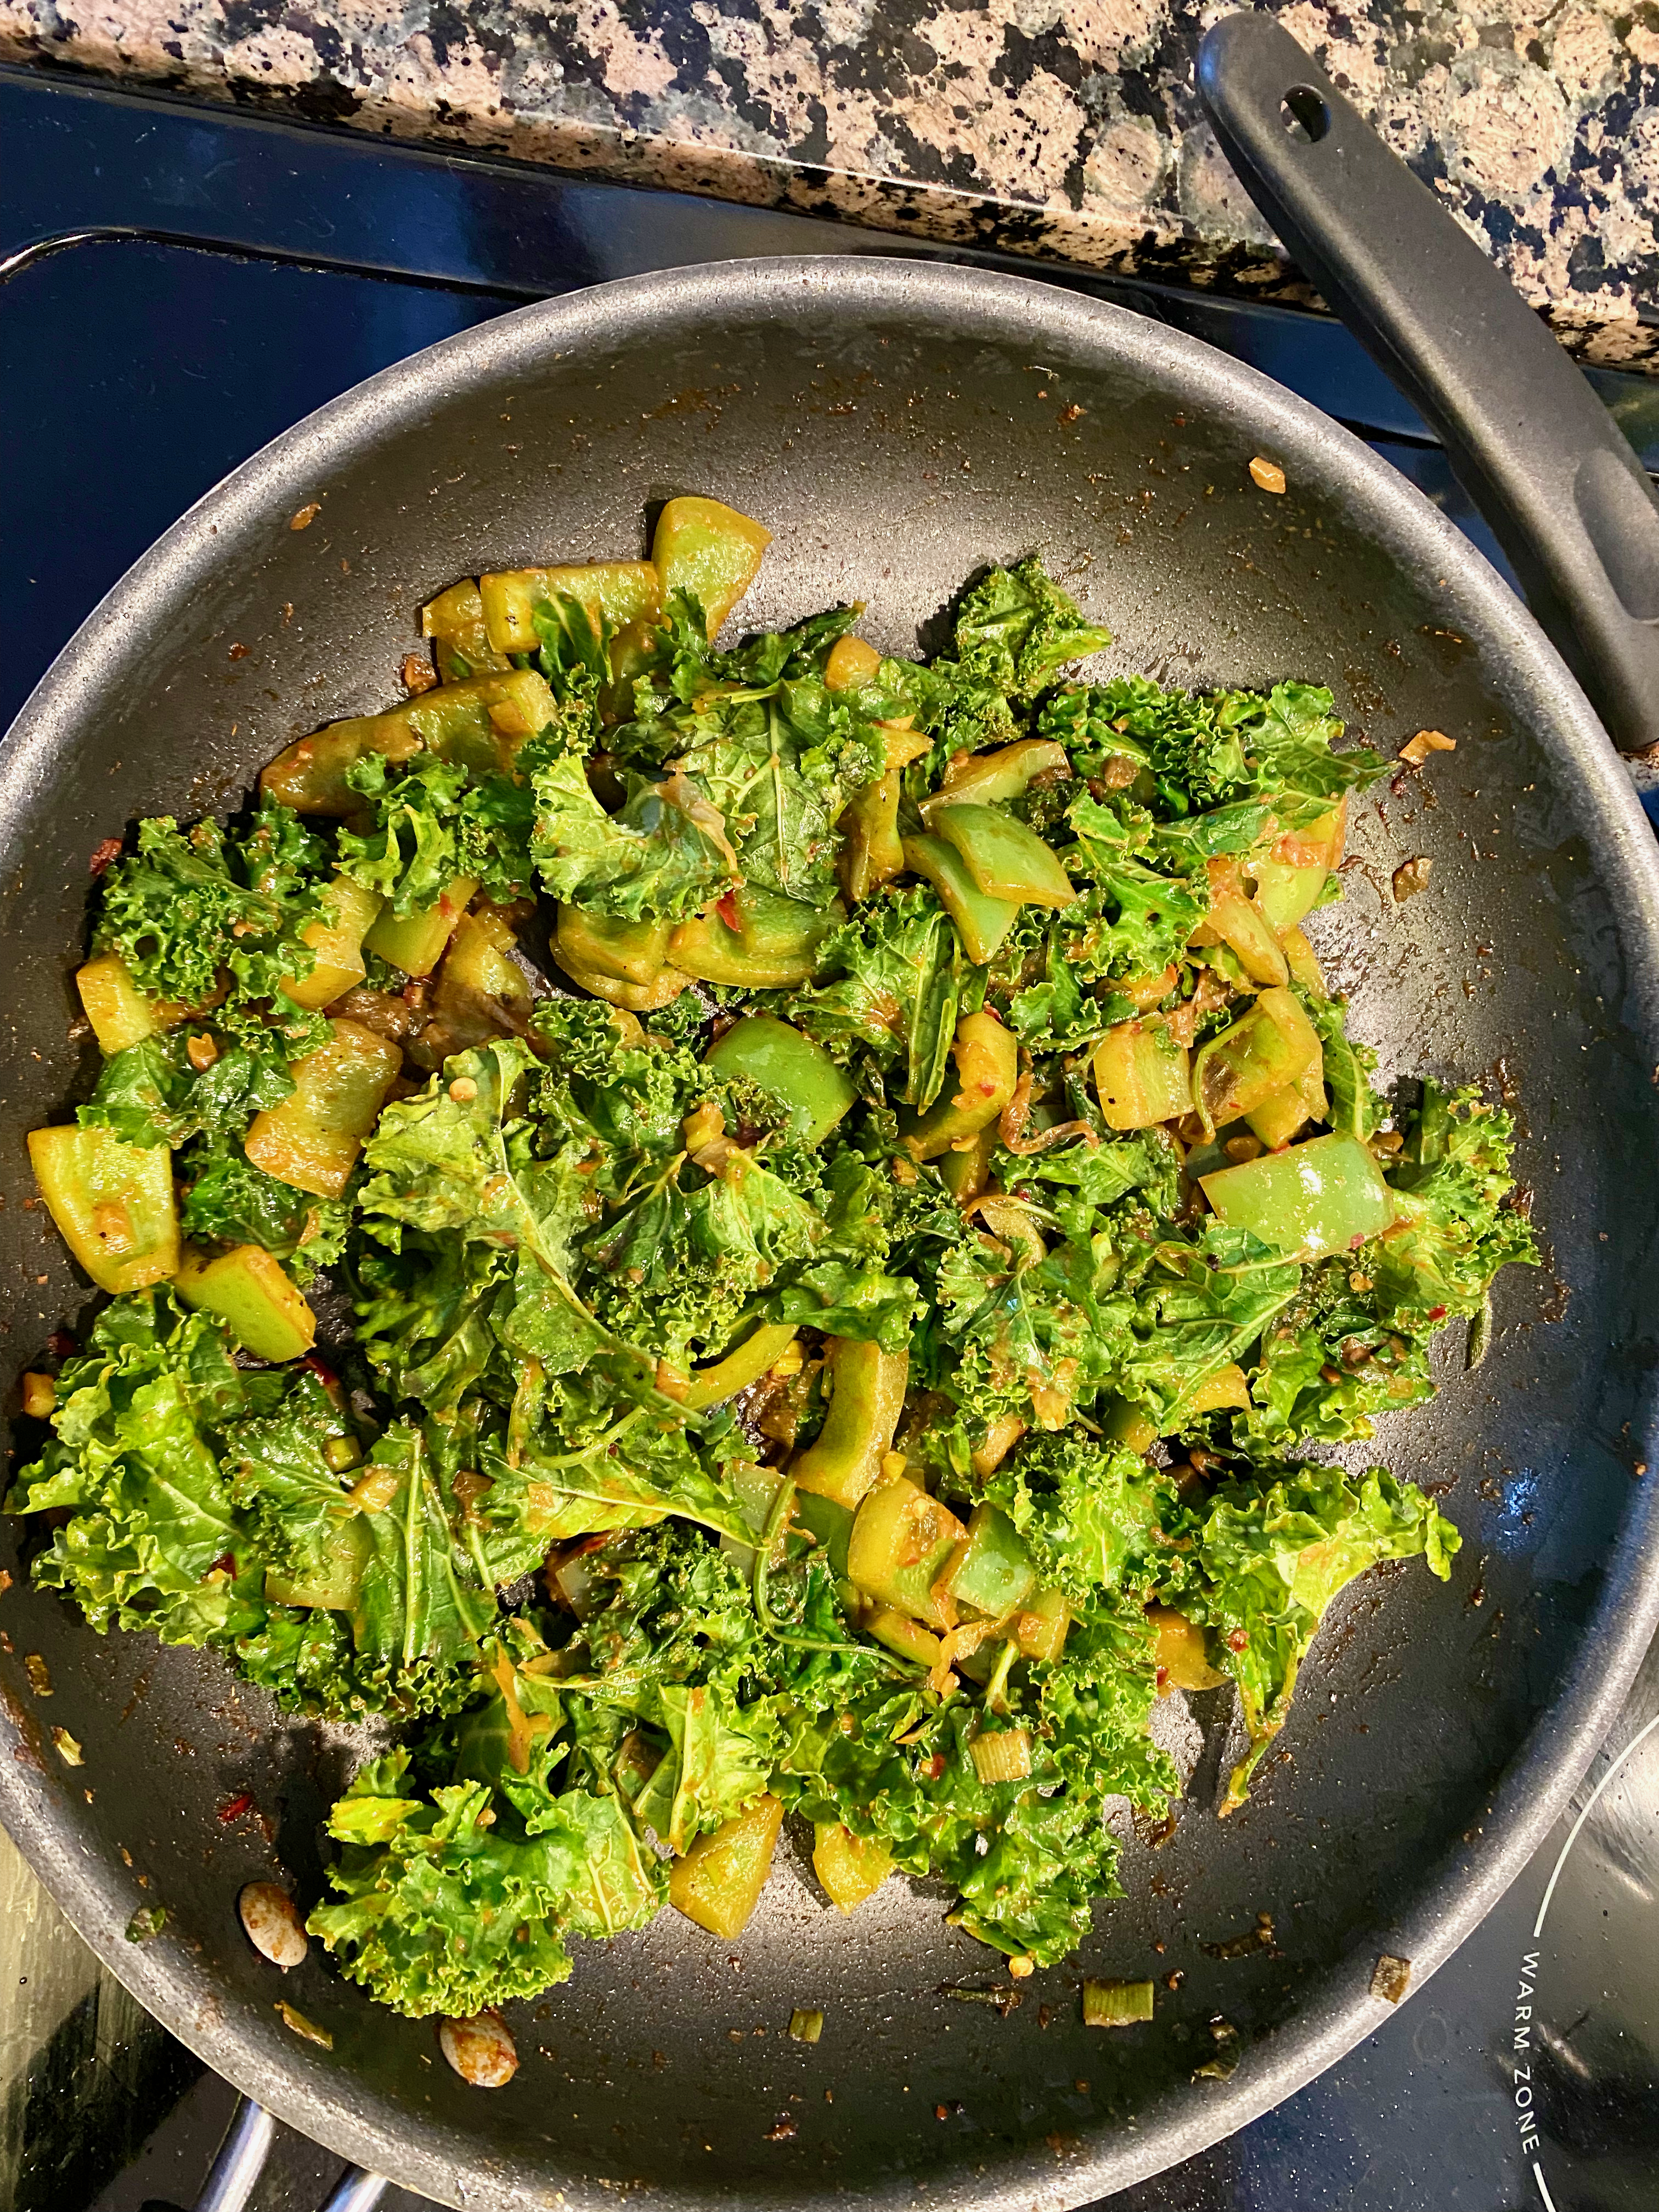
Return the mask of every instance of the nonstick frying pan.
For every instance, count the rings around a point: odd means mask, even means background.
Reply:
[[[57,1601],[31,1593],[9,1528],[0,1614],[0,1814],[74,1923],[147,2007],[204,2059],[287,2120],[364,2165],[452,2204],[607,2209],[635,2188],[667,2204],[1075,2206],[1170,2165],[1259,2114],[1380,2024],[1387,2006],[1367,1991],[1379,1954],[1408,1960],[1419,1987],[1525,1863],[1610,1723],[1659,1613],[1653,1424],[1659,860],[1625,774],[1577,686],[1531,618],[1446,520],[1350,435],[1257,374],[1146,320],[1024,280],[861,257],[733,264],[641,278],[525,310],[417,356],[301,423],[190,511],[90,618],[33,697],[0,757],[0,1013],[10,1032],[0,1133],[9,1381],[86,1293],[31,1195],[21,1138],[84,1083],[67,981],[85,933],[88,854],[135,814],[231,808],[258,765],[301,731],[386,699],[422,598],[480,567],[633,552],[651,501],[700,489],[763,515],[778,534],[749,613],[766,623],[858,597],[876,640],[910,651],[977,565],[1037,548],[1118,637],[1109,661],[1182,683],[1328,682],[1353,726],[1386,750],[1428,725],[1459,744],[1359,811],[1346,902],[1318,918],[1321,951],[1386,1070],[1487,1079],[1517,1096],[1547,1267],[1500,1281],[1493,1347],[1475,1373],[1443,1342],[1441,1396],[1357,1452],[1432,1486],[1467,1536],[1449,1589],[1417,1569],[1374,1576],[1346,1595],[1315,1649],[1289,1725],[1242,1812],[1212,1818],[1234,1723],[1226,1692],[1164,1708],[1194,1767],[1174,1837],[1126,1848],[1125,1887],[1075,1960],[1024,1984],[1018,2009],[991,1955],[945,1925],[943,1896],[894,1882],[850,1923],[822,1905],[793,1839],[741,1945],[722,1945],[676,1917],[580,1956],[573,1982],[514,2016],[523,2064],[504,2091],[470,2091],[444,2067],[431,2027],[379,2011],[313,1955],[284,1981],[243,1942],[234,1905],[242,1882],[280,1869],[308,1902],[322,1892],[318,1823],[368,1738],[284,1718],[204,1656],[92,1633]],[[1150,2026],[1105,2034],[1081,2026],[1079,1976],[1180,1975]],[[1389,872],[1418,854],[1434,861],[1430,890],[1396,906]],[[794,2005],[825,2011],[816,2047],[784,2035]],[[161,1903],[169,1917],[149,1942],[125,1940],[134,1914]],[[333,2039],[325,2050],[284,2025],[281,1999]],[[1282,498],[1252,483],[1254,455],[1284,468]],[[53,1749],[54,1723],[84,1747],[74,1770]],[[244,1791],[264,1824],[217,1818]]]

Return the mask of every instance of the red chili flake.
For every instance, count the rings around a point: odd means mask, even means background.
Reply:
[[[337,1377],[330,1366],[316,1354],[311,1352],[303,1358],[301,1364],[312,1372],[328,1388],[337,1387]]]
[[[942,1778],[945,1771],[946,1762],[943,1753],[936,1753],[923,1765],[922,1772],[927,1779],[937,1781]]]
[[[252,1794],[245,1791],[228,1800],[218,1808],[216,1817],[221,1823],[228,1826],[250,1810],[254,1802]]]
[[[787,2114],[781,2115],[774,2127],[767,2132],[764,2140],[770,2142],[782,2142],[793,2139],[798,2135],[798,2127],[795,2119]]]
[[[1446,1317],[1449,1309],[1444,1304],[1431,1308],[1429,1311],[1427,1317],[1431,1322],[1439,1322]]]
[[[1166,1667],[1160,1665],[1156,1668],[1156,1686],[1161,1692],[1169,1681],[1169,1672]]]
[[[228,649],[228,657],[234,660],[239,660],[248,657],[250,650],[244,643],[233,643]]]
[[[211,1563],[209,1571],[225,1571],[234,1578],[236,1573],[236,1562],[233,1553],[227,1550]]]
[[[1249,1645],[1248,1633],[1242,1629],[1236,1629],[1228,1634],[1226,1640],[1229,1649],[1237,1653],[1243,1651]]]
[[[742,922],[734,891],[728,891],[717,902],[716,911],[726,926],[735,931],[741,931]]]
[[[68,1331],[60,1329],[54,1332],[48,1340],[48,1349],[52,1355],[60,1359],[70,1357],[79,1350],[77,1340]]]
[[[95,848],[91,855],[88,865],[90,873],[94,877],[100,876],[120,854],[122,848],[121,840],[114,838],[106,838]]]

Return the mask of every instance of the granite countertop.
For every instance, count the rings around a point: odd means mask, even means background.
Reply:
[[[1149,0],[1016,0],[957,8],[927,0],[0,0],[0,58],[75,67],[119,80],[738,201],[838,216],[894,231],[1279,298],[1306,298],[1200,120],[1191,77],[1196,39],[1223,9]],[[1295,0],[1279,17],[1437,191],[1581,358],[1659,373],[1659,6],[1655,0],[1493,0],[1477,9],[1359,0],[1348,10]]]

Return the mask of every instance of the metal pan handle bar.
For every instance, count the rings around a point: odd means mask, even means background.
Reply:
[[[1197,63],[1200,94],[1228,160],[1291,255],[1434,429],[1456,474],[1510,559],[1540,623],[1573,670],[1620,751],[1635,754],[1659,743],[1659,502],[1638,460],[1579,370],[1514,288],[1296,42],[1269,15],[1249,13],[1222,19],[1203,38]]]

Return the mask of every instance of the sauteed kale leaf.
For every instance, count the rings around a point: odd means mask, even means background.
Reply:
[[[963,597],[950,651],[928,664],[878,653],[844,607],[724,649],[713,641],[758,567],[767,533],[709,501],[668,506],[650,561],[503,574],[453,586],[424,611],[440,680],[388,712],[330,726],[272,763],[245,828],[150,821],[106,875],[82,994],[104,1065],[76,1121],[30,1140],[52,1214],[107,1303],[56,1376],[33,1379],[52,1431],[7,1501],[43,1529],[33,1572],[109,1626],[210,1647],[287,1708],[394,1730],[330,1814],[330,1892],[308,1923],[346,1973],[400,2011],[465,2018],[566,1978],[572,1941],[641,1927],[668,1903],[729,1942],[756,1905],[785,1813],[797,1820],[826,1896],[850,1912],[895,1870],[950,1885],[954,1923],[1028,1972],[1063,1958],[1121,1882],[1112,1807],[1166,1819],[1182,1779],[1152,1735],[1159,1696],[1235,1683],[1249,1741],[1219,1809],[1239,1804],[1337,1593],[1378,1562],[1418,1557],[1443,1579],[1458,1534],[1418,1489],[1297,1452],[1353,1439],[1431,1395],[1430,1345],[1454,1319],[1483,1329],[1493,1276],[1536,1256],[1510,1169],[1511,1121],[1469,1089],[1379,1085],[1300,925],[1335,896],[1350,802],[1382,771],[1311,685],[1192,695],[1075,668],[1110,641],[1033,559],[986,573]]]

